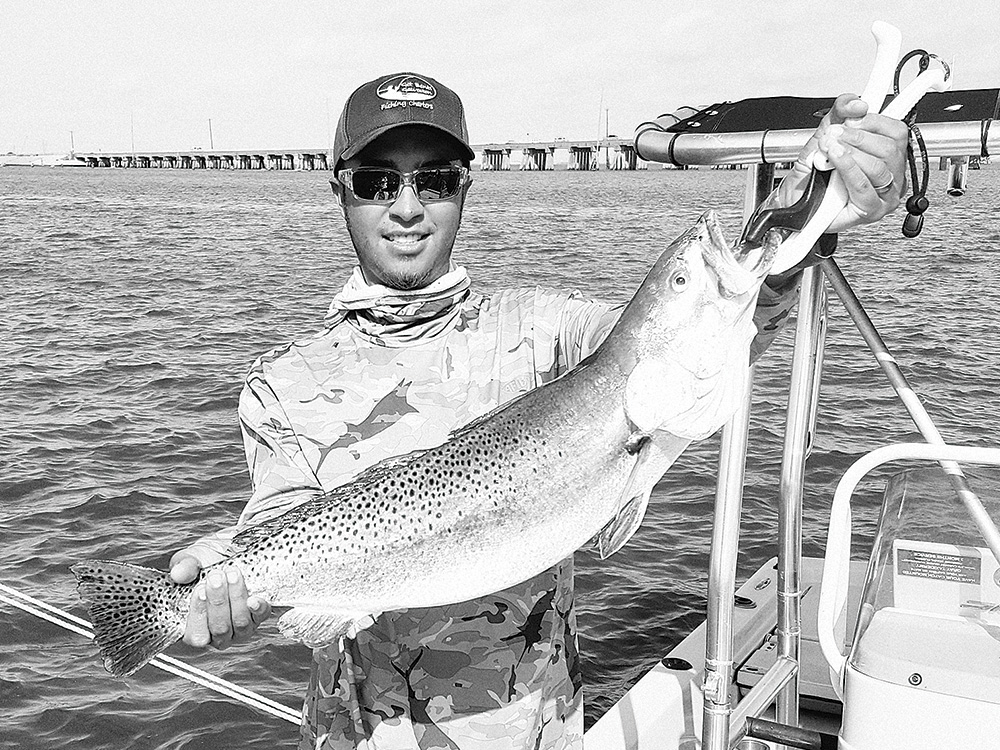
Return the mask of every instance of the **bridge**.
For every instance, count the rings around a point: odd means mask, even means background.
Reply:
[[[328,149],[201,150],[194,149],[187,151],[76,152],[74,157],[94,168],[210,169],[251,170],[329,170],[333,168],[333,159]],[[548,141],[489,143],[471,145],[480,169],[484,171],[508,171],[514,168],[526,171],[542,171],[554,169],[557,151],[565,155],[567,169],[585,171],[603,169],[624,170],[645,169],[647,164],[638,158],[631,138],[608,137],[590,140],[570,140],[559,138]]]
[[[631,138],[610,137],[598,140],[569,140],[558,138],[550,141],[491,143],[472,146],[480,163],[480,168],[485,171],[507,171],[511,169],[511,154],[521,153],[519,170],[554,170],[556,151],[565,151],[567,155],[567,170],[591,171],[603,168],[632,170],[645,168],[647,164],[638,158]],[[603,166],[600,157],[603,151]]]

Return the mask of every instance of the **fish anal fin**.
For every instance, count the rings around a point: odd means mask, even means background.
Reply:
[[[337,612],[326,609],[298,606],[287,611],[279,619],[277,624],[282,634],[290,639],[299,641],[311,648],[324,647],[338,642],[341,637],[354,637],[357,633],[373,624],[377,615],[365,613]]]
[[[619,512],[598,534],[596,538],[596,546],[601,559],[606,559],[621,549],[635,533],[641,524],[647,508],[652,488],[632,497],[624,505]]]

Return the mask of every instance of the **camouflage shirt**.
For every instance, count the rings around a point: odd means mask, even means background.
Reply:
[[[484,296],[472,292],[425,324],[426,337],[411,328],[400,338],[363,312],[349,314],[318,334],[267,353],[252,365],[240,402],[240,419],[254,491],[236,528],[250,526],[286,511],[317,489],[331,490],[382,459],[441,444],[451,431],[527,390],[556,378],[596,348],[618,314],[609,306],[582,300],[578,295],[527,288]],[[316,649],[304,710],[300,748],[527,750],[582,747],[583,719],[571,558],[523,583],[484,598],[436,608],[387,612],[342,646]],[[758,308],[757,354],[774,337],[793,300],[790,292],[775,294],[765,286]],[[223,552],[232,528],[199,543]]]

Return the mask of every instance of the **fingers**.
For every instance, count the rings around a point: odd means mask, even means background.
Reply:
[[[819,139],[820,146],[840,175],[847,189],[853,215],[862,222],[876,220],[896,209],[906,188],[905,157],[907,130],[903,123],[878,116],[867,116],[862,120],[842,125],[836,124],[829,126]]]
[[[243,579],[237,567],[230,567],[226,575],[229,593],[230,616],[232,628],[232,641],[238,641],[243,640],[253,633],[259,621],[255,621],[251,604],[259,604],[260,600],[255,597],[252,603],[248,598],[248,593]]]
[[[898,192],[891,191],[890,200],[884,200],[876,189],[871,177],[860,164],[865,161],[869,170],[882,171],[856,152],[835,141],[825,151],[830,161],[840,176],[848,193],[848,205],[828,231],[837,232],[849,226],[875,221],[888,213],[898,205]],[[884,179],[879,185],[889,183],[888,179]],[[881,180],[882,176],[876,176],[874,180]]]
[[[233,630],[229,590],[226,577],[221,570],[215,569],[208,574],[205,581],[205,589],[207,593],[207,624],[213,646],[220,649],[226,649],[232,640]]]
[[[897,208],[906,190],[906,157],[909,132],[905,123],[869,111],[866,102],[851,94],[843,94],[836,99],[830,110],[800,152],[791,172],[782,182],[778,194],[778,205],[789,206],[798,198],[814,164],[814,155],[817,150],[823,153],[840,176],[848,194],[848,204],[829,228],[829,232],[836,232],[880,219]]]
[[[249,597],[243,577],[236,566],[227,566],[223,569],[216,568],[210,571],[203,582],[196,587],[191,601],[184,638],[184,642],[196,648],[204,648],[210,645],[219,649],[225,649],[232,643],[247,639],[270,614],[270,605],[257,597]]]
[[[869,111],[866,103],[853,95],[846,94],[839,96],[815,134],[817,146],[827,157],[840,176],[848,193],[848,206],[829,229],[834,232],[880,219],[897,208],[906,190],[906,156],[908,129],[904,123]]]
[[[211,642],[211,636],[208,629],[207,618],[207,597],[204,585],[200,585],[195,588],[192,597],[183,640],[187,644],[196,648],[206,648]]]
[[[868,108],[865,102],[853,94],[842,94],[835,101],[832,107],[823,117],[818,128],[809,139],[798,155],[796,166],[801,164],[807,173],[813,166],[812,158],[814,152],[821,148],[822,137],[827,133],[832,125],[841,125],[848,122],[856,122],[866,117]]]
[[[821,146],[833,163],[840,166],[841,175],[849,186],[853,182],[858,188],[877,188],[892,182],[895,177],[888,163],[891,158],[892,141],[887,138],[842,125],[833,125],[821,139]]]
[[[832,107],[823,117],[819,126],[810,137],[798,154],[791,173],[781,182],[780,193],[782,205],[790,205],[799,197],[813,167],[814,154],[818,151],[824,151],[823,140],[831,126],[864,118],[867,113],[867,106],[865,102],[853,94],[842,94],[835,101]]]

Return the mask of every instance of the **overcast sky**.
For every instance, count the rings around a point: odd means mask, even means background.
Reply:
[[[77,151],[130,150],[155,150],[209,148],[209,122],[215,148],[326,148],[344,100],[360,83],[385,73],[409,70],[435,77],[457,91],[465,103],[472,142],[595,137],[606,131],[630,137],[637,123],[681,106],[769,95],[830,96],[864,88],[873,58],[872,20],[883,19],[902,29],[904,52],[920,46],[955,63],[955,88],[1000,87],[1000,17],[994,0],[829,0],[825,2],[778,0],[642,0],[638,2],[579,0],[574,2],[443,0],[428,3],[387,0],[245,2],[184,1],[136,2],[0,0],[0,152],[68,152],[71,130]]]

